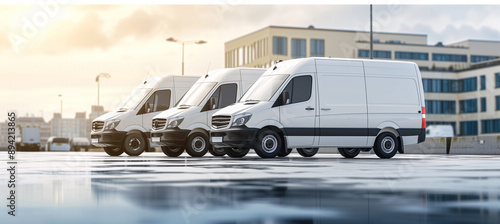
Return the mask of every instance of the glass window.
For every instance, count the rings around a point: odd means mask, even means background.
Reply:
[[[118,106],[118,110],[122,111],[129,110],[134,110],[150,92],[153,89],[149,88],[136,88],[138,89],[134,89],[130,95]]]
[[[486,99],[487,98],[483,97],[481,99],[481,112],[486,112],[487,109],[486,104]]]
[[[285,37],[273,37],[273,54],[278,55],[287,55],[287,38]]]
[[[467,55],[455,54],[449,54],[433,53],[432,56],[432,60],[435,61],[442,61],[459,62],[467,62]]]
[[[305,39],[296,39],[292,38],[291,42],[292,44],[291,46],[292,58],[302,58],[306,57],[306,43]]]
[[[170,104],[170,99],[171,91],[169,90],[159,90],[151,95],[149,99],[148,99],[139,113],[139,114],[156,112],[166,110],[169,108]]]
[[[471,55],[470,58],[471,62],[474,63],[485,61],[496,59],[500,58],[498,57],[500,56],[492,56],[476,55]]]
[[[292,79],[287,85],[283,91],[284,92],[288,92],[291,100],[291,102],[289,101],[288,100],[286,104],[290,104],[302,102],[309,100],[311,96],[312,84],[312,77],[308,75],[306,76],[299,76]],[[282,104],[282,95],[280,95],[277,100],[275,106],[283,105]]]
[[[480,78],[480,88],[481,90],[485,90],[486,88],[486,79],[485,75],[481,75]]]
[[[460,134],[465,136],[468,135],[477,135],[478,133],[478,122],[476,121],[462,121],[464,122],[460,122]]]
[[[496,96],[495,100],[496,98],[496,109],[497,111],[500,110],[500,96]]]
[[[310,56],[313,57],[324,57],[324,40],[320,39],[311,39],[310,42]]]
[[[408,52],[396,51],[395,54],[395,58],[398,59],[418,60],[429,60],[429,56],[428,53],[418,52]]]
[[[477,104],[477,99],[469,99],[467,100],[460,100],[460,113],[475,113],[478,111]]]
[[[435,100],[427,100],[425,101],[426,109],[426,113],[431,114],[456,114],[456,103],[455,101]]]
[[[202,110],[203,111],[204,111],[223,108],[236,102],[237,94],[237,85],[233,83],[231,84],[226,84],[219,86],[209,99],[206,104]]]
[[[391,59],[391,51],[374,50],[373,55],[374,58]],[[361,58],[369,58],[370,56],[370,51],[368,50],[358,50],[358,57]]]
[[[500,88],[500,73],[495,73],[495,86],[496,88]]]
[[[483,134],[494,133],[500,133],[500,119],[492,119],[488,120],[482,120],[481,123],[481,131]]]
[[[370,56],[370,51],[368,50],[363,50],[359,49],[358,52],[358,57],[361,58],[369,58]]]

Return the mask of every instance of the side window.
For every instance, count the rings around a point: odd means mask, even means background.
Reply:
[[[209,99],[206,104],[202,110],[202,112],[205,111],[217,109],[225,107],[232,104],[236,102],[237,94],[237,85],[233,83],[231,84],[226,84],[219,86]]]
[[[149,113],[166,110],[169,109],[170,103],[171,91],[169,90],[159,90],[151,95],[150,97],[145,103],[141,109],[138,114],[142,114]]]
[[[276,101],[274,106],[278,106],[296,103],[303,102],[309,100],[311,96],[312,88],[312,77],[308,75],[304,76],[298,76],[293,78],[287,85]],[[287,96],[286,102],[282,97]],[[287,94],[283,93],[287,92]]]

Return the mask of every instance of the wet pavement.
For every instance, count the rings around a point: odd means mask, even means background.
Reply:
[[[102,152],[17,152],[16,217],[11,217],[6,213],[10,210],[4,206],[9,202],[4,200],[0,223],[172,223],[181,224],[208,223],[219,224],[242,223],[246,224],[319,223],[500,223],[500,156],[422,155],[399,154],[388,160],[378,159],[374,154],[363,154],[354,159],[343,159],[339,154],[319,154],[311,158],[304,158],[294,152],[286,158],[262,159],[252,153],[241,159],[206,157],[193,159],[185,154],[177,158],[170,158],[161,153],[146,153],[139,157],[111,157]],[[1,195],[9,196],[6,184],[8,175],[5,169],[1,175]],[[3,165],[7,167],[6,159],[1,159]]]

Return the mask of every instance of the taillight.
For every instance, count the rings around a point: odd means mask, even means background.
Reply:
[[[426,122],[425,111],[425,107],[423,107],[421,108],[422,118],[422,123],[421,128],[424,129],[426,128]]]

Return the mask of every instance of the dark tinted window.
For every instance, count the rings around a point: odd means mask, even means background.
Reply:
[[[236,102],[237,96],[237,85],[233,83],[231,84],[226,84],[219,86],[207,102],[202,111],[204,111],[222,108],[232,104]]]
[[[139,112],[140,114],[161,111],[169,109],[170,105],[171,90],[159,90],[151,95],[144,105],[141,111]]]
[[[293,78],[287,85],[283,91],[284,92],[288,92],[291,100],[288,101],[284,104],[296,103],[303,102],[309,100],[311,96],[312,84],[312,77],[310,76],[300,76]],[[283,94],[280,94],[275,104],[275,106],[283,105],[282,102],[282,98]]]

